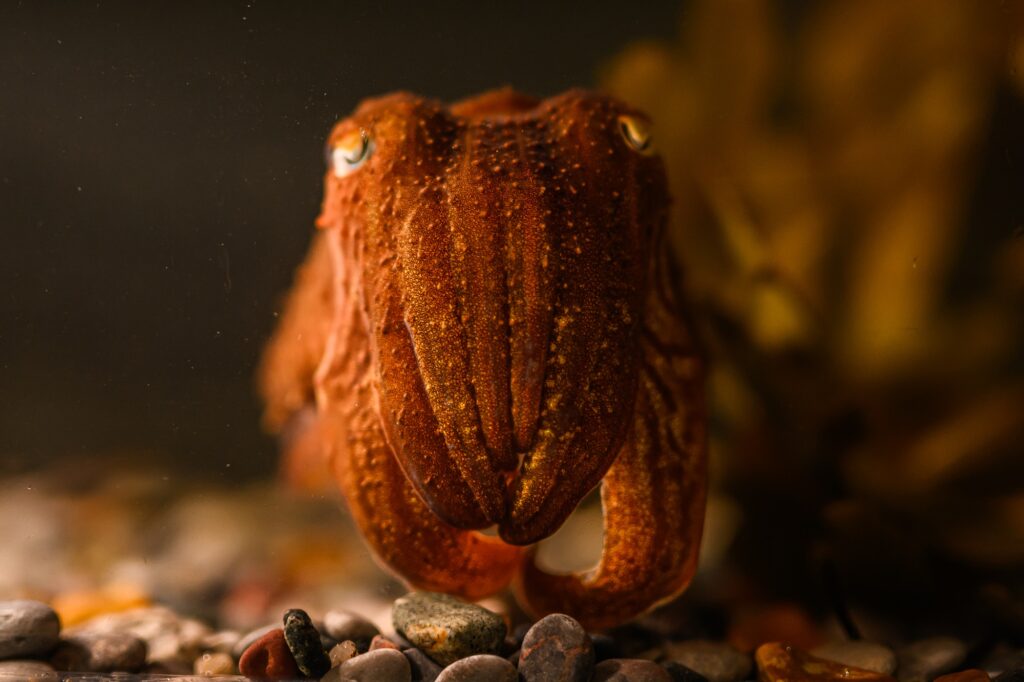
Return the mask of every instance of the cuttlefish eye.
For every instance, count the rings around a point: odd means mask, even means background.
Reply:
[[[653,150],[651,142],[651,137],[649,125],[646,121],[630,115],[623,115],[618,118],[620,132],[629,146],[636,151],[642,154],[652,154]]]
[[[347,134],[332,146],[330,150],[330,165],[336,177],[341,178],[355,172],[372,155],[374,148],[374,142],[364,130],[358,130]]]

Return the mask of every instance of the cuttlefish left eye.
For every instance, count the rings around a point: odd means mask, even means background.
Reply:
[[[374,142],[364,130],[358,130],[350,133],[342,138],[331,147],[330,154],[330,165],[336,177],[341,178],[349,175],[361,167],[374,151]]]
[[[622,115],[618,119],[620,133],[629,146],[634,150],[645,155],[653,154],[653,150],[651,138],[650,127],[647,122],[639,118],[628,115]]]

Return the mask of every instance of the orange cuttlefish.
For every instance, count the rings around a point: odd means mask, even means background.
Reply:
[[[533,613],[565,612],[592,629],[622,623],[683,591],[695,572],[705,508],[707,420],[703,394],[703,368],[676,284],[679,277],[664,236],[669,204],[663,163],[653,150],[647,117],[612,97],[576,90],[542,101],[504,88],[449,105],[402,92],[365,101],[330,133],[324,198],[314,239],[265,356],[260,378],[270,428],[300,432],[289,440],[285,467],[293,478],[335,479],[353,516],[379,560],[414,587],[478,599],[514,583],[521,603]],[[600,485],[604,517],[603,549],[598,567],[586,573],[555,575],[538,568],[529,546],[554,533],[589,491]]]

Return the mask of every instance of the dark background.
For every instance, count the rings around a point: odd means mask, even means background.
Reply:
[[[225,475],[265,474],[273,469],[274,444],[260,432],[252,374],[281,298],[306,247],[320,200],[323,141],[332,124],[368,96],[403,88],[449,100],[507,83],[540,96],[594,82],[597,68],[623,46],[639,38],[671,38],[676,32],[679,2],[661,0],[639,4],[608,3],[246,2],[194,3],[0,3],[0,472],[20,470],[55,458],[148,457],[159,467]]]

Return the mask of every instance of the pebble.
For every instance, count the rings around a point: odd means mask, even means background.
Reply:
[[[378,649],[354,657],[345,662],[341,666],[332,669],[324,679],[337,681],[348,680],[355,682],[411,682],[411,671],[409,662],[405,655],[400,651],[392,649]]]
[[[784,643],[769,643],[761,646],[756,650],[756,657],[759,682],[833,682],[837,680],[846,680],[866,682],[896,682],[891,676],[815,657],[806,651]]]
[[[256,641],[268,633],[278,628],[277,624],[269,624],[248,632],[241,637],[231,648],[231,654],[236,660],[241,658],[247,648]]]
[[[897,663],[895,654],[890,648],[878,643],[863,641],[835,641],[814,648],[809,652],[816,657],[843,664],[888,675],[892,675],[896,669]]]
[[[462,658],[477,654],[499,654],[508,627],[501,616],[479,606],[465,602],[447,595],[435,593],[413,592],[395,601],[392,611],[393,625],[399,633],[441,665],[448,665]]]
[[[166,607],[158,606],[141,608],[98,616],[70,630],[65,634],[131,634],[145,641],[148,648],[147,665],[169,673],[191,674],[195,659],[204,652],[204,640],[213,633],[212,629],[198,620],[182,617]]]
[[[945,675],[935,678],[934,682],[990,682],[990,678],[985,671],[978,669],[970,669]]]
[[[210,676],[229,675],[234,674],[235,670],[234,660],[232,659],[231,655],[225,652],[215,652],[204,654],[196,659],[194,663],[194,670],[195,674],[203,676]]]
[[[382,635],[376,635],[371,641],[369,648],[369,650],[374,650],[384,648],[388,648],[398,650],[402,649],[394,642]]]
[[[242,675],[250,677],[262,677],[274,679],[284,679],[299,678],[301,674],[286,641],[283,629],[277,628],[265,634],[254,642],[246,649],[239,662],[238,668]]]
[[[327,653],[332,667],[336,667],[358,654],[356,646],[354,642],[347,640],[336,645]]]
[[[242,636],[239,632],[232,630],[224,630],[213,632],[202,639],[202,648],[207,651],[214,651],[218,652],[231,653],[241,640]],[[240,657],[242,652],[238,652]]]
[[[933,637],[915,642],[900,649],[898,653],[898,679],[902,682],[929,682],[938,676],[952,671],[963,662],[967,653],[967,646],[961,641],[951,637]]]
[[[57,679],[54,668],[45,662],[34,660],[5,660],[0,662],[0,679],[22,682],[52,682]]]
[[[487,654],[478,654],[461,659],[446,667],[437,678],[437,682],[517,682],[517,669],[507,660],[499,656]],[[552,677],[551,680],[560,679]]]
[[[523,639],[519,659],[519,674],[524,682],[585,682],[591,678],[595,664],[594,649],[590,638],[584,629],[575,619],[563,614],[551,614],[543,618],[531,627]]]
[[[318,678],[324,675],[331,667],[330,660],[325,651],[318,631],[305,611],[300,609],[289,609],[284,616],[284,635],[289,649],[299,669],[304,676]]]
[[[380,634],[379,629],[370,621],[352,612],[343,610],[333,610],[327,612],[323,619],[324,630],[326,634],[338,641],[344,641],[349,640],[354,642],[359,650],[365,651],[374,636]]]
[[[36,656],[48,653],[57,645],[61,627],[59,618],[55,610],[42,602],[29,600],[0,601],[0,659],[7,659]]]
[[[675,661],[667,661],[663,666],[674,682],[708,682],[707,678],[700,674]]]
[[[673,679],[667,670],[654,662],[640,659],[608,659],[596,665],[594,671],[593,682],[673,682]]]
[[[62,671],[87,672],[138,672],[144,667],[147,661],[148,648],[144,640],[133,635],[124,633],[98,634],[83,633],[64,636],[60,642],[50,661],[55,668]]]
[[[727,644],[708,640],[690,640],[679,642],[673,642],[666,645],[666,653],[669,660],[675,661],[701,675],[711,682],[736,682],[747,679],[753,668],[751,657]]]
[[[415,648],[411,648],[403,651],[403,653],[409,661],[413,682],[434,682],[442,671],[442,667],[432,660],[420,650]]]
[[[1024,682],[1024,668],[1017,668],[1019,669],[1009,670],[1002,673],[992,680],[994,682]]]

